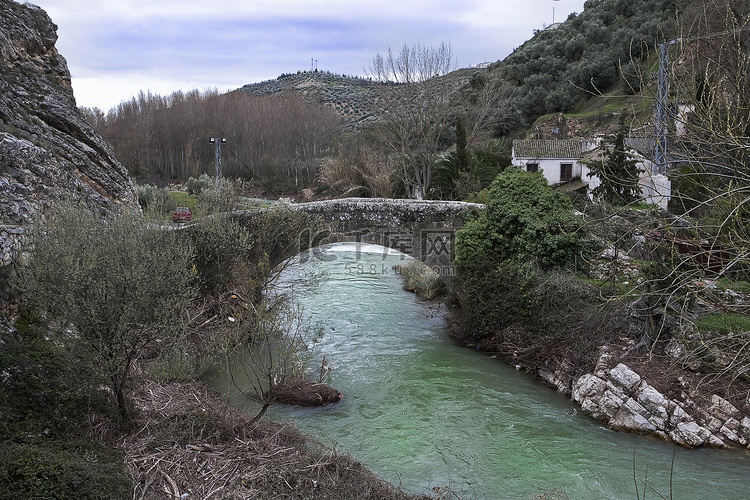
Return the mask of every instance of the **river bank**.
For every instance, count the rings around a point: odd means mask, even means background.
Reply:
[[[613,430],[650,435],[687,447],[750,448],[750,383],[743,379],[687,370],[681,362],[664,353],[631,353],[634,341],[626,340],[601,346],[599,358],[593,371],[581,374],[580,368],[566,361],[558,362],[549,361],[545,366],[525,366],[519,363],[513,354],[501,345],[501,333],[474,344],[469,343],[465,345],[482,349],[489,355],[528,373],[548,386],[565,395],[578,404],[583,412],[601,421]]]
[[[163,383],[147,380],[132,397],[138,414],[132,432],[122,438],[121,445],[128,471],[134,483],[133,498],[141,500],[171,498],[229,499],[244,498],[303,498],[397,500],[422,500],[430,497],[422,495],[409,495],[379,478],[354,459],[308,437],[304,436],[292,425],[279,423],[266,419],[250,424],[251,416],[232,408],[204,384],[197,382]]]

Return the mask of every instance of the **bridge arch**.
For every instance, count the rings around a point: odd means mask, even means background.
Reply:
[[[423,262],[444,276],[454,276],[453,259],[456,232],[463,226],[465,215],[471,211],[481,211],[485,206],[481,204],[453,201],[417,200],[375,198],[345,198],[304,203],[290,204],[289,209],[304,211],[324,221],[329,232],[318,244],[340,242],[371,243],[398,250]]]

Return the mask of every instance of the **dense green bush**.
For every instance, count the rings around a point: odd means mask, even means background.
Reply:
[[[105,393],[96,388],[105,382],[87,360],[87,350],[82,346],[69,346],[51,339],[49,329],[41,314],[29,308],[23,308],[14,328],[0,318],[0,331],[2,335],[2,348],[0,352],[0,373],[4,374],[0,381],[0,414],[4,415],[0,422],[0,435],[11,436],[28,432],[40,433],[53,438],[70,431],[90,411],[108,412],[108,401]]]
[[[214,214],[234,210],[237,205],[237,197],[235,185],[231,180],[225,178],[221,178],[218,184],[214,181],[210,184],[203,186],[197,194],[197,211],[202,215]]]
[[[487,191],[486,209],[466,222],[457,235],[455,261],[458,270],[461,304],[459,320],[454,329],[454,335],[465,338],[476,339],[500,333],[505,330],[517,332],[504,338],[508,348],[526,349],[538,354],[545,343],[562,337],[580,339],[586,338],[590,330],[580,328],[584,318],[588,320],[595,315],[597,304],[596,293],[578,279],[574,272],[584,267],[591,254],[598,246],[588,234],[583,222],[574,212],[569,198],[549,186],[541,174],[510,168],[498,176]],[[589,358],[592,350],[588,348],[582,351]],[[595,344],[587,341],[581,345]]]
[[[452,150],[439,156],[433,169],[433,177],[430,188],[431,199],[446,199],[463,200],[489,186],[498,173],[510,164],[510,148],[506,140],[487,140],[467,150],[464,159],[457,154],[457,150]],[[465,159],[465,163],[462,167],[461,164]]]
[[[216,185],[216,179],[210,177],[204,173],[198,178],[191,177],[186,181],[185,186],[187,193],[193,195],[200,195],[203,191]]]
[[[129,498],[131,486],[120,454],[104,450],[101,445],[85,441],[84,430],[91,414],[112,415],[107,393],[99,389],[105,382],[87,359],[85,346],[66,345],[50,338],[50,330],[42,315],[29,308],[23,308],[14,328],[0,317],[0,334],[3,338],[0,355],[0,414],[4,415],[0,423],[0,499],[35,498],[80,499]]]
[[[273,276],[273,270],[278,264],[316,244],[326,234],[322,223],[305,212],[297,211],[282,207],[277,207],[268,210],[238,214],[216,214],[209,217],[203,223],[190,226],[188,232],[195,250],[195,271],[204,293],[216,293],[240,284],[245,288],[252,290],[251,296],[258,299],[265,283]]]
[[[83,441],[56,441],[41,439],[35,439],[30,442],[18,443],[4,443],[0,448],[0,499],[12,500],[26,498],[93,500],[106,499],[119,500],[132,497],[132,485],[118,453],[104,450],[92,443]]]
[[[165,188],[161,189],[151,184],[139,185],[137,187],[139,206],[145,211],[150,211],[154,213],[161,213],[172,212],[176,207],[176,203],[171,199],[169,190]]]
[[[584,264],[585,259],[578,259],[593,248],[593,241],[588,238],[582,226],[582,221],[574,214],[570,199],[560,192],[553,190],[541,173],[530,173],[514,168],[508,168],[495,179],[489,189],[486,210],[474,220],[469,221],[457,235],[456,264],[460,269],[467,269],[479,262],[494,263],[512,261],[523,267],[536,266],[542,269],[556,267],[575,268]]]

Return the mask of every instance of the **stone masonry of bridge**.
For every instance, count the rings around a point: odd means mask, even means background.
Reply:
[[[485,207],[481,204],[453,201],[413,200],[374,198],[345,198],[304,203],[290,204],[288,208],[304,211],[323,220],[331,233],[322,239],[321,244],[339,242],[355,242],[375,244],[398,250],[423,262],[443,276],[454,276],[453,255],[456,231],[463,226],[465,215],[471,211],[481,211]]]

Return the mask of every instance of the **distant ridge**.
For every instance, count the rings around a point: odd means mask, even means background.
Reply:
[[[296,94],[308,102],[317,102],[330,107],[345,119],[350,127],[355,128],[360,124],[377,121],[384,111],[382,100],[382,85],[368,79],[344,76],[318,71],[314,71],[280,76],[279,78],[258,83],[244,85],[237,91],[258,96],[280,96]],[[444,77],[456,80],[453,88],[457,89],[469,82],[471,74],[481,69],[469,68],[454,71]],[[388,85],[387,88],[405,88],[400,85]]]
[[[324,72],[301,72],[258,83],[244,85],[237,91],[258,96],[280,96],[292,94],[296,94],[308,102],[317,102],[330,107],[343,117],[349,125],[375,120],[382,111],[375,83],[367,79],[335,75]]]

